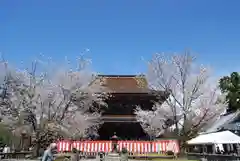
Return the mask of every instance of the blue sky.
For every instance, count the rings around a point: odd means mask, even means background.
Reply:
[[[181,52],[185,49],[190,49],[196,53],[199,63],[213,66],[218,75],[227,74],[233,71],[239,71],[240,45],[240,0],[234,0],[230,1],[224,0],[118,0],[72,0],[68,1],[58,0],[43,0],[39,1],[27,0],[0,0],[0,50],[9,61],[19,67],[21,61],[28,63],[41,53],[52,58],[56,61],[62,61],[66,55],[73,60],[83,51],[87,48],[91,50],[86,55],[92,59],[94,70],[103,74],[135,74],[144,71],[146,67],[141,57],[148,59],[156,52]]]

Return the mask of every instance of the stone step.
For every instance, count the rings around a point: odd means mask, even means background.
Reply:
[[[105,158],[105,161],[120,161],[120,157],[116,157],[114,158]]]
[[[120,157],[118,153],[108,153],[105,158],[105,161],[120,161]]]
[[[108,153],[107,156],[109,156],[116,157],[120,155],[117,153]]]
[[[117,153],[110,153],[105,156],[105,161],[127,161],[128,159],[127,160],[128,157],[121,156]]]

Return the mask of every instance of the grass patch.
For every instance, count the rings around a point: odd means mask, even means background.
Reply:
[[[163,157],[161,158],[151,158],[145,159],[147,158],[140,158],[142,159],[137,158],[134,160],[140,160],[144,161],[142,160],[158,161],[197,161],[195,160],[189,160],[185,158],[173,158],[175,159],[167,158],[163,158],[168,156],[170,156],[163,153],[149,153],[147,154],[134,154],[132,155],[139,156],[154,157]]]
[[[198,161],[196,160],[191,160],[180,158],[182,159],[176,159],[178,158],[174,159],[163,159],[160,158],[156,159],[151,159],[148,161]],[[142,160],[143,161],[147,159],[135,159],[138,160]],[[134,160],[134,159],[133,158],[133,160]]]
[[[137,153],[132,155],[139,156],[166,156],[168,155],[164,154],[153,153],[141,154]]]
[[[190,160],[182,158],[166,159],[168,158],[156,158],[154,159],[149,159],[149,161],[198,161],[196,160]],[[135,159],[138,160],[147,160],[145,159]]]
[[[54,160],[56,161],[63,161],[63,159],[58,158],[56,159]]]
[[[147,161],[145,160],[154,161],[198,161],[196,160],[190,160],[181,158],[177,159],[179,158],[169,159],[158,158],[152,159],[147,159],[141,158],[143,159],[132,159],[135,160],[140,160],[145,161],[143,160]]]

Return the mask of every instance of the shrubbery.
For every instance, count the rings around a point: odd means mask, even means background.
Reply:
[[[170,156],[174,155],[174,152],[172,151],[168,151],[167,150],[166,155],[170,155]]]

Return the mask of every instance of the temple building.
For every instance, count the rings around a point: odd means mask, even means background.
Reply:
[[[201,133],[212,133],[222,131],[228,130],[235,133],[236,134],[240,136],[240,110],[235,111],[227,112],[223,114],[212,124],[208,127],[207,126],[206,130]]]
[[[134,114],[134,110],[135,110],[137,106],[141,106],[141,108],[150,110],[152,107],[155,101],[164,102],[168,96],[164,91],[154,91],[149,89],[147,81],[145,77],[141,76],[137,77],[136,75],[99,75],[95,82],[106,88],[107,92],[112,96],[107,98],[106,102],[109,106],[103,109],[102,118],[103,124],[99,130],[99,138],[97,139],[103,140],[107,140],[116,132],[117,136],[122,139],[146,139],[147,135],[143,130],[140,124],[136,119]]]

